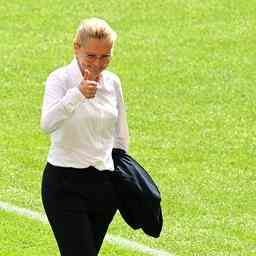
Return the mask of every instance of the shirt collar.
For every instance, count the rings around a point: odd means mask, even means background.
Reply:
[[[68,76],[71,81],[72,85],[73,87],[74,85],[74,87],[79,85],[83,78],[82,74],[80,70],[79,65],[76,58],[74,57],[70,64],[68,66]]]

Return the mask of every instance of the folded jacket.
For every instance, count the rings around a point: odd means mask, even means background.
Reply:
[[[114,184],[119,204],[118,208],[121,215],[128,225],[134,229],[138,229],[140,228],[147,234],[153,237],[159,237],[163,226],[163,217],[160,203],[161,201],[161,197],[159,189],[153,180],[144,168],[133,158],[121,149],[113,149],[112,156],[115,168],[114,175]]]

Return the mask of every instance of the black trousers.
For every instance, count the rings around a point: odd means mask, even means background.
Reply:
[[[48,162],[43,173],[42,184],[42,200],[46,214],[57,242],[61,256],[97,256],[108,228],[117,210],[117,201],[113,185],[111,171],[100,171],[92,167],[84,169],[79,169],[53,166]]]

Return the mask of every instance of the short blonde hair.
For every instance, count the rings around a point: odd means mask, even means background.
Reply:
[[[113,30],[107,22],[101,19],[93,17],[82,21],[78,28],[74,39],[74,43],[76,43],[80,45],[81,46],[85,46],[88,41],[88,40],[93,39],[107,40],[112,43],[116,40],[117,36],[116,32]]]

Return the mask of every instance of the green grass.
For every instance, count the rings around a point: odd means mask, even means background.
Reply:
[[[131,138],[130,153],[146,167],[159,185],[163,197],[164,227],[160,240],[147,237],[140,231],[132,231],[118,215],[111,226],[109,233],[131,239],[149,246],[172,252],[177,255],[224,256],[256,256],[256,195],[255,153],[256,143],[255,100],[256,96],[255,47],[256,1],[214,0],[204,1],[194,0],[186,1],[182,0],[128,1],[77,1],[73,4],[69,1],[2,1],[0,5],[0,97],[0,200],[41,212],[40,186],[42,171],[47,155],[49,140],[39,129],[40,110],[45,81],[50,71],[69,62],[72,57],[72,42],[75,30],[81,19],[91,16],[104,17],[117,30],[119,37],[110,69],[121,76],[127,106]],[[48,226],[29,219],[0,211],[0,256],[32,255],[58,255],[55,242]],[[142,255],[105,243],[100,255]]]

